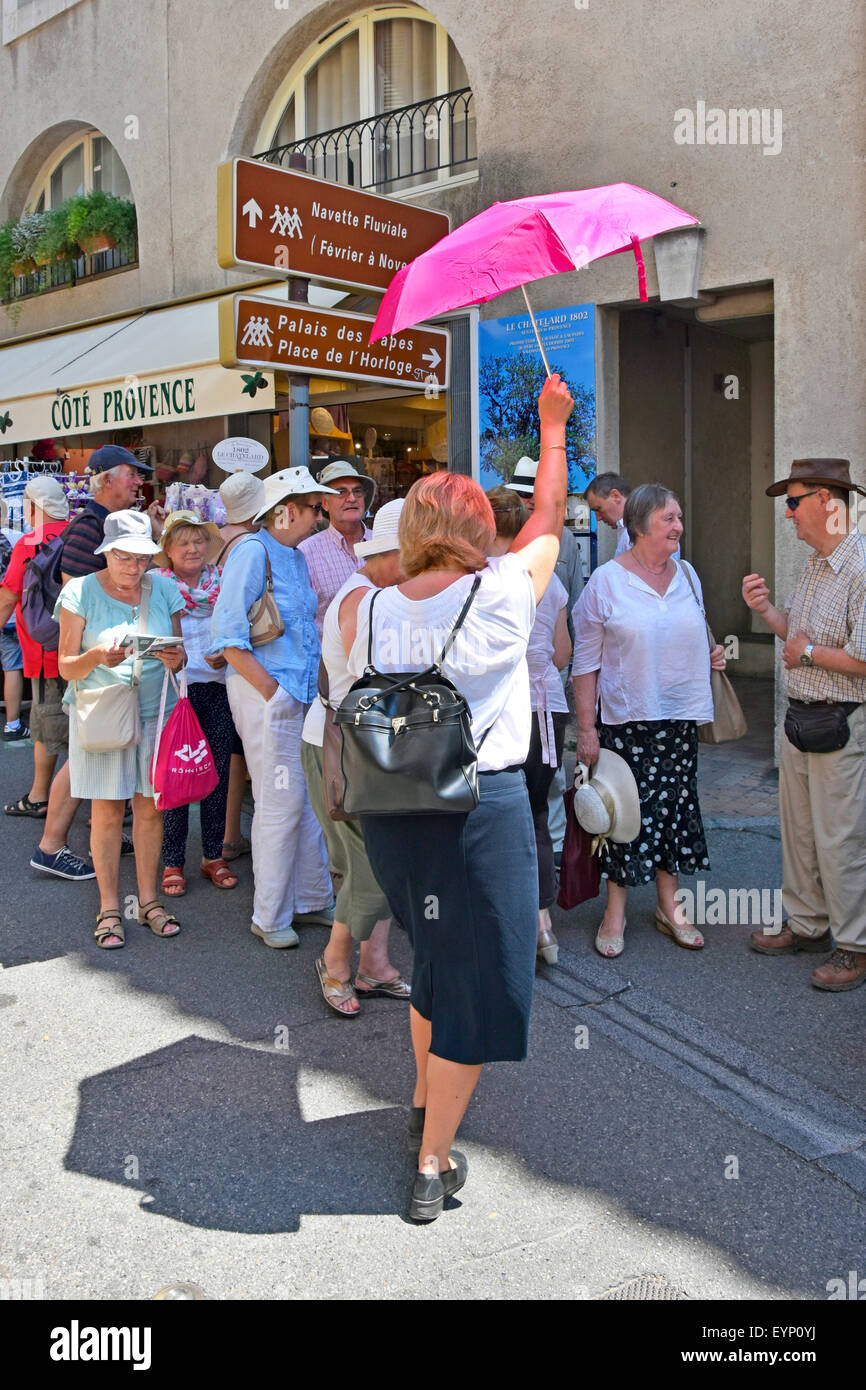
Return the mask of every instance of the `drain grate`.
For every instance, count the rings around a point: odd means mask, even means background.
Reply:
[[[598,1295],[597,1301],[608,1300],[688,1300],[688,1295],[670,1283],[665,1277],[653,1274],[645,1274],[630,1279]]]

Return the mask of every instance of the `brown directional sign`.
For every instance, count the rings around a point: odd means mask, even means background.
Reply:
[[[450,232],[450,220],[447,214],[421,209],[397,200],[352,189],[297,170],[288,170],[255,160],[239,158],[218,167],[218,261],[223,268],[252,267],[348,287],[384,291],[398,270]]]
[[[249,367],[353,380],[434,392],[447,389],[448,382],[450,334],[445,329],[415,328],[391,335],[370,346],[368,337],[374,320],[369,316],[316,308],[292,302],[238,294],[219,302],[220,361],[224,367],[239,368]]]

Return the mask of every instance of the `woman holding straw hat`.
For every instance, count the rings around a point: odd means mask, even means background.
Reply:
[[[255,884],[252,932],[270,947],[285,948],[300,944],[293,925],[332,925],[333,894],[322,833],[308,798],[301,761],[301,732],[307,708],[316,695],[320,648],[315,622],[316,599],[298,543],[312,534],[321,513],[321,496],[331,490],[316,482],[306,467],[293,467],[272,475],[264,481],[264,503],[253,519],[261,528],[257,534],[241,537],[229,552],[211,625],[211,654],[223,653],[230,668],[225,683],[234,723],[242,740],[253,789],[252,855]],[[272,636],[253,644],[249,612],[260,600],[277,609]]]
[[[643,484],[629,493],[623,518],[632,546],[594,571],[574,609],[575,645],[573,671],[578,733],[577,760],[591,769],[598,762],[600,747],[621,755],[635,776],[640,804],[640,828],[628,843],[606,842],[601,866],[607,875],[607,907],[595,941],[596,950],[607,959],[619,956],[623,949],[628,888],[655,882],[657,897],[654,919],[657,929],[685,949],[698,950],[705,944],[702,934],[687,921],[675,897],[679,876],[710,868],[697,791],[697,725],[714,719],[709,669],[725,666],[724,648],[708,651],[699,580],[692,567],[673,558],[683,533],[682,514],[674,493],[659,484]],[[600,700],[601,718],[596,728],[596,708]]]
[[[239,880],[222,857],[229,771],[234,729],[225,688],[225,658],[207,654],[210,643],[210,624],[220,587],[220,572],[214,562],[223,542],[215,524],[202,521],[194,512],[181,510],[168,515],[160,537],[161,549],[156,558],[157,572],[175,581],[184,603],[181,625],[187,659],[188,697],[210,747],[219,779],[213,791],[200,802],[202,845],[201,875],[222,890],[235,888]],[[184,871],[190,807],[186,805],[164,811],[162,890],[170,897],[180,897],[187,891]]]

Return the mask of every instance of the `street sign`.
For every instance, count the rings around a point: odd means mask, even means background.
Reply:
[[[398,200],[359,191],[297,170],[285,169],[255,160],[238,158],[221,165],[218,170],[218,261],[222,268],[247,267],[311,279],[349,288],[385,291],[398,270],[450,232],[450,219],[446,214],[416,207]]]
[[[224,367],[287,371],[293,374],[330,377],[428,391],[435,396],[448,385],[450,335],[445,329],[415,328],[385,338],[370,347],[369,335],[374,319],[368,316],[249,295],[236,295],[219,301],[220,361]]]

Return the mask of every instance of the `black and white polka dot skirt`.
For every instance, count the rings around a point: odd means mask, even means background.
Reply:
[[[599,728],[600,744],[628,761],[637,782],[642,822],[641,833],[627,845],[608,842],[601,858],[601,869],[612,881],[628,887],[652,882],[658,869],[674,874],[692,874],[710,867],[697,792],[697,727],[694,720],[636,722]]]

